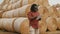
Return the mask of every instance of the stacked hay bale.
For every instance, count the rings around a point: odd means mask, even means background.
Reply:
[[[29,34],[29,22],[27,18],[20,18],[16,19],[14,23],[14,27],[15,31],[20,33],[23,34]],[[18,24],[18,25],[17,26],[17,24]]]
[[[13,19],[8,18],[10,19],[6,18],[2,18],[2,20],[0,17],[1,22],[0,23],[2,22],[2,28],[8,31],[14,31],[13,26],[14,26],[14,22],[16,18],[11,18]]]
[[[58,17],[60,17],[60,4],[57,4],[53,6],[56,8],[56,9],[59,15]]]
[[[15,9],[15,6],[17,8],[20,7],[20,4],[22,0],[17,0],[17,2],[15,1],[12,3],[11,1],[13,0],[9,0],[9,3],[5,3],[5,5],[2,9],[5,11]],[[17,4],[19,6],[17,7],[16,6]],[[7,1],[8,0],[6,0],[6,1]],[[5,8],[4,9],[4,7],[5,7]]]
[[[57,23],[56,19],[53,17],[48,17],[46,20],[48,30],[52,32],[55,31],[56,31],[57,27],[56,23],[57,25]]]
[[[26,13],[29,12],[29,8],[27,8],[31,5],[27,5],[25,6],[24,6],[20,8],[14,10],[8,11],[3,13],[2,17],[4,18],[5,16],[5,18],[8,17],[6,18],[11,17],[9,18],[13,17],[11,18],[16,17],[26,17]],[[9,13],[10,13],[10,14],[9,15]]]
[[[8,6],[10,0],[4,0],[4,2],[2,2],[1,6],[1,10],[3,10],[4,8],[4,11],[7,6]]]
[[[60,7],[59,7],[57,9],[56,7],[58,14],[59,12],[59,18],[60,16]]]
[[[56,21],[57,29],[60,30],[60,4],[57,4],[52,6],[56,8],[54,9],[58,12],[55,12],[58,14],[56,16],[58,17],[55,17],[55,18],[57,22]]]
[[[5,1],[1,3],[1,8],[3,9],[0,9],[5,11],[14,9],[19,8],[22,6],[29,4],[31,4],[36,3],[40,5],[44,5],[45,7],[45,4],[49,6],[48,1],[49,0],[44,1],[46,0],[3,0]]]
[[[0,28],[3,29],[8,30],[6,31],[18,32],[22,34],[29,34],[29,23],[27,18],[0,18],[0,24],[1,22]]]
[[[59,12],[57,10],[55,6],[50,6],[49,8],[48,6],[49,16],[46,20],[48,30],[52,32],[55,31],[57,31],[57,27],[59,30],[59,19],[56,18],[60,18],[59,16]]]
[[[47,6],[46,7],[50,6],[48,0],[43,0],[43,6]]]
[[[48,8],[50,16],[56,17],[60,16],[59,15],[55,7],[53,6],[51,6]]]

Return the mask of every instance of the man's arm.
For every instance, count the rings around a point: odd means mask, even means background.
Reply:
[[[28,18],[31,20],[33,20],[37,18],[37,16],[34,17],[33,18],[31,14],[28,14]]]
[[[30,17],[30,20],[33,20],[37,18],[37,16],[35,17]]]

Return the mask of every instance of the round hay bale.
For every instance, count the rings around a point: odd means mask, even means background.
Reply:
[[[47,24],[46,24],[45,20],[41,20],[40,22],[39,20],[39,31],[41,34],[45,32],[46,32],[47,28]]]
[[[44,6],[42,6],[39,8],[39,12],[42,18],[42,19],[46,20],[46,18],[50,16],[49,13],[48,9]]]
[[[5,4],[2,8],[2,10],[7,11],[8,4]]]
[[[43,6],[47,6],[45,7],[50,6],[48,0],[42,0],[43,2]]]
[[[16,19],[14,23],[14,27],[15,31],[20,33],[23,34],[29,34],[29,22],[27,18],[20,18]]]
[[[15,9],[21,7],[21,1],[23,0],[20,0],[15,3],[11,4],[8,5],[7,10]]]
[[[5,4],[9,4],[9,1],[11,0],[5,0]]]
[[[7,6],[8,6],[10,0],[4,0],[1,5],[1,10],[7,11],[5,10],[7,10]]]
[[[1,18],[3,19],[0,19],[1,22],[0,23],[2,22],[1,26],[6,30],[9,31],[14,31],[14,22],[16,18],[8,18],[10,19],[6,18]]]
[[[43,0],[37,0],[33,3],[35,3],[39,5],[43,5]]]
[[[51,6],[48,8],[50,16],[56,17],[60,16],[59,15],[55,7],[53,6]]]
[[[1,0],[0,5],[0,10],[2,10],[2,6],[5,4],[5,0]]]
[[[3,2],[1,3],[1,7],[2,6],[9,3],[10,0],[2,0]]]
[[[28,7],[31,5],[28,5],[24,6],[20,8],[14,10],[8,11],[4,13],[3,13],[2,17],[8,17],[6,18],[13,17],[24,17],[28,14],[25,13],[29,12],[30,9]],[[27,10],[28,10],[28,11],[27,12]]]
[[[53,17],[48,17],[46,20],[48,30],[52,32],[55,31],[56,31],[57,27],[57,22],[55,18]]]
[[[57,22],[57,26],[59,30],[60,28],[60,18],[56,18]]]
[[[12,4],[17,2],[18,1],[20,0],[10,0],[9,3]]]
[[[4,12],[2,9],[0,12],[0,17],[1,19]]]
[[[7,18],[9,17],[12,18],[13,16],[13,12],[12,11],[8,13],[6,12],[4,12],[2,16]],[[6,16],[6,14],[7,14],[7,15]],[[5,16],[3,16],[3,15],[4,15]]]
[[[31,4],[37,0],[22,0],[22,6],[29,4]]]
[[[3,23],[1,22],[3,22],[1,18],[0,21],[0,29],[3,29]]]
[[[60,7],[56,7],[57,11],[59,15],[60,18]]]

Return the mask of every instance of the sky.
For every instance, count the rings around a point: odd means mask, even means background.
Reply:
[[[3,1],[4,0],[0,0],[0,5]]]
[[[59,3],[60,5],[60,0],[48,0],[50,5],[51,5],[51,6],[56,4]],[[3,1],[4,0],[0,0],[0,5]]]
[[[52,6],[53,5],[58,4],[56,3],[60,4],[60,0],[48,0],[50,5]]]

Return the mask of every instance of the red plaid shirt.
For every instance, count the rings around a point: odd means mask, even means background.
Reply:
[[[35,20],[30,20],[30,17],[34,17],[39,15],[39,13],[37,12],[30,12],[28,13],[28,17],[30,24],[28,24],[34,28],[38,28],[38,20],[34,19]]]

